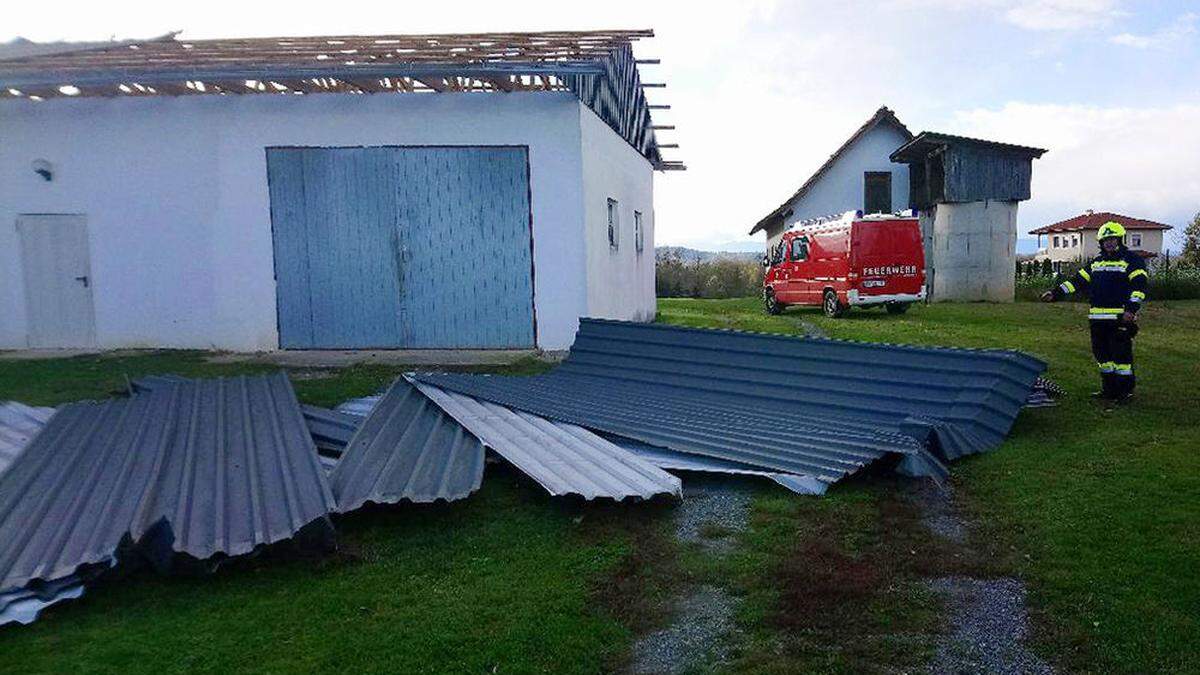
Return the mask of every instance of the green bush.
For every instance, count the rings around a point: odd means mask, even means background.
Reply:
[[[1200,299],[1200,268],[1188,265],[1181,265],[1177,257],[1164,256],[1151,260],[1149,266],[1150,278],[1147,293],[1148,301],[1163,300]],[[1050,289],[1074,275],[1081,263],[1064,264],[1059,274],[1042,274],[1039,270],[1031,274],[1020,274],[1016,280],[1016,300],[1037,301],[1042,292]],[[1077,301],[1086,301],[1086,294],[1075,294],[1071,299]]]
[[[686,259],[674,251],[664,251],[656,255],[656,292],[659,297],[681,297],[718,299],[757,296],[761,293],[763,272],[760,264],[756,261],[730,257],[722,257],[702,261],[698,259]]]

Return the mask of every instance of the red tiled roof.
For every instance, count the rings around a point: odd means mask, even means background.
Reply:
[[[1082,214],[1072,218],[1029,231],[1029,234],[1035,235],[1059,232],[1097,230],[1105,223],[1109,221],[1115,221],[1124,226],[1126,230],[1167,230],[1173,227],[1169,225],[1147,220],[1134,218],[1110,212],[1096,212]]]

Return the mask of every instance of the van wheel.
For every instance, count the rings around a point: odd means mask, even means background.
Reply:
[[[886,303],[886,311],[890,314],[896,315],[903,314],[908,310],[911,303],[904,303],[892,302],[890,303]]]
[[[841,316],[845,313],[846,307],[839,300],[836,294],[833,290],[826,290],[824,294],[823,305],[823,310],[825,315],[831,318],[837,318]]]
[[[776,297],[771,289],[764,290],[764,302],[766,313],[770,315],[779,315],[782,311],[783,305],[777,301]]]

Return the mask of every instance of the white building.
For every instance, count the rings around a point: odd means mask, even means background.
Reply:
[[[1064,263],[1072,263],[1091,259],[1099,254],[1098,230],[1106,222],[1113,221],[1121,223],[1126,228],[1125,245],[1149,259],[1163,253],[1164,236],[1167,230],[1173,229],[1171,225],[1122,215],[1110,212],[1096,212],[1089,210],[1078,216],[1029,231],[1038,238],[1038,250],[1034,260],[1049,259],[1056,272]]]
[[[567,348],[582,315],[648,321],[655,317],[653,171],[683,167],[662,159],[629,43],[649,31],[625,32],[181,41],[173,38],[0,56],[0,318],[0,348],[178,347],[255,351],[285,348]]]
[[[888,107],[882,107],[845,141],[813,175],[809,177],[791,197],[751,228],[750,235],[766,231],[768,247],[777,244],[782,234],[799,222],[859,210],[869,213],[890,213],[908,209],[909,183],[907,167],[892,163],[889,155],[914,137]]]

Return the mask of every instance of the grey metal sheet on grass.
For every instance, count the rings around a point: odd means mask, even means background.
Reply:
[[[828,488],[828,484],[806,475],[791,474],[763,471],[752,466],[715,458],[680,452],[647,444],[631,439],[613,437],[608,439],[614,444],[663,469],[670,470],[757,476],[767,478],[797,494],[822,495]]]
[[[496,452],[539,483],[552,495],[577,494],[588,500],[600,497],[616,499],[635,498],[647,499],[662,494],[680,497],[682,489],[680,480],[648,462],[579,426],[549,420],[527,413],[510,409],[418,382],[420,391]]]
[[[358,427],[329,478],[340,512],[349,512],[369,503],[397,503],[403,500],[420,503],[439,500],[452,501],[466,497],[480,487],[484,470],[485,452],[481,442],[402,378],[398,378]]]
[[[302,405],[301,410],[310,433],[319,451],[337,456],[341,454],[362,421],[362,417],[320,407],[308,405]]]
[[[63,405],[0,480],[0,589],[20,587],[36,579],[59,579],[86,565],[105,562],[133,547],[161,565],[177,552],[199,559],[248,553],[256,547],[294,538],[325,547],[331,542],[332,528],[327,516],[334,502],[288,379],[280,375],[180,382],[125,399]]]
[[[0,474],[3,474],[31,440],[36,435],[55,412],[54,408],[29,406],[14,401],[0,402]]]
[[[929,451],[946,460],[996,447],[1006,435],[1044,363],[1019,352],[892,345],[591,319],[583,319],[568,358],[552,372],[526,377],[421,373],[418,381],[535,414],[675,450],[743,463],[777,472],[808,475],[830,483],[886,455],[902,455],[907,472],[939,475],[945,470]]]
[[[12,623],[28,624],[33,622],[44,609],[61,602],[82,597],[85,589],[84,577],[73,574],[66,577],[34,586],[0,592],[0,626]]]
[[[339,411],[310,405],[301,405],[301,411],[307,426],[319,451],[337,457],[348,442],[362,418]],[[132,381],[131,386],[134,392],[146,392],[181,382],[185,382],[189,380],[176,374],[142,376]]]
[[[383,397],[383,393],[370,396],[348,400],[336,406],[335,410],[343,413],[360,417],[367,417]]]

